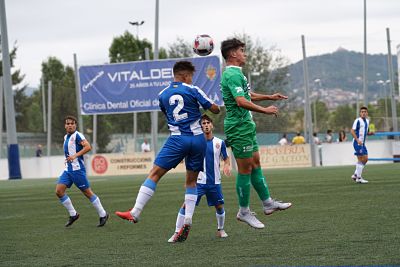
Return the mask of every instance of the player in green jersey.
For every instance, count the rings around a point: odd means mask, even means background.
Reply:
[[[260,229],[264,228],[264,224],[257,219],[254,213],[250,211],[249,205],[250,195],[250,184],[254,187],[263,205],[263,211],[267,216],[278,210],[284,210],[291,207],[292,203],[285,203],[271,199],[269,190],[261,169],[259,149],[256,137],[256,125],[252,118],[251,111],[277,116],[278,112],[278,108],[272,105],[267,107],[260,106],[251,101],[272,100],[278,100],[287,99],[287,96],[277,93],[270,95],[259,94],[250,91],[250,86],[242,71],[242,67],[246,62],[245,43],[235,38],[226,40],[221,43],[221,49],[222,55],[226,62],[226,68],[223,73],[221,83],[221,87],[223,98],[226,108],[226,116],[224,122],[224,129],[227,140],[232,149],[238,168],[238,172],[236,180],[236,189],[239,200],[239,211],[237,215],[237,219],[246,223],[252,227]]]

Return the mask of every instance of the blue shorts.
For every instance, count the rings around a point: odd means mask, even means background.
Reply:
[[[74,171],[64,171],[60,176],[58,180],[57,184],[63,184],[67,186],[67,188],[69,188],[74,184],[82,191],[86,190],[86,189],[90,188],[90,184],[87,178],[85,170],[76,170]]]
[[[169,170],[176,167],[184,158],[185,160],[186,170],[197,171],[203,171],[204,158],[207,145],[206,140],[204,134],[199,135],[193,136],[173,135],[169,137],[154,161],[154,164],[164,169]]]
[[[224,198],[222,192],[222,188],[220,184],[209,185],[205,184],[197,184],[197,188],[198,196],[197,200],[196,205],[199,205],[200,200],[203,195],[206,195],[208,206],[216,206],[220,204],[224,204]]]
[[[353,142],[353,146],[355,151],[353,155],[360,156],[368,155],[368,153],[367,149],[365,145],[360,145],[362,146],[358,145],[358,143],[357,142]]]

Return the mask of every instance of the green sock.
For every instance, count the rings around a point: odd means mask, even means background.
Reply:
[[[239,206],[242,207],[249,207],[250,195],[250,179],[251,175],[249,174],[242,174],[238,173],[237,175],[236,182],[236,189],[239,201]]]
[[[253,169],[251,175],[251,183],[256,191],[262,202],[270,197],[268,186],[262,172],[261,167],[260,167]]]

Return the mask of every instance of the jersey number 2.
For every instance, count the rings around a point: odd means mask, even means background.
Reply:
[[[177,106],[174,108],[173,112],[173,116],[176,122],[187,118],[189,114],[185,113],[179,114],[179,112],[183,109],[184,105],[184,101],[182,96],[180,95],[172,95],[169,99],[169,103],[171,106],[176,104],[176,102],[178,102]]]

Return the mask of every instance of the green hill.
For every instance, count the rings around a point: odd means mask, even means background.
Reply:
[[[307,58],[308,65],[310,86],[317,86],[313,80],[320,79],[322,88],[340,88],[347,91],[356,91],[357,88],[362,89],[363,59],[363,53],[351,51],[341,48],[338,49],[338,50],[332,53],[309,57]],[[383,54],[367,54],[368,74],[368,89],[370,93],[382,88],[380,84],[377,83],[378,80],[388,81],[388,70],[387,55]],[[290,83],[292,88],[304,88],[303,67],[303,60],[300,61],[289,66],[289,70],[291,79]],[[395,83],[397,84],[397,56],[392,56],[393,67],[395,74]],[[361,80],[357,80],[357,77],[361,77]],[[380,72],[380,76],[376,74]]]

